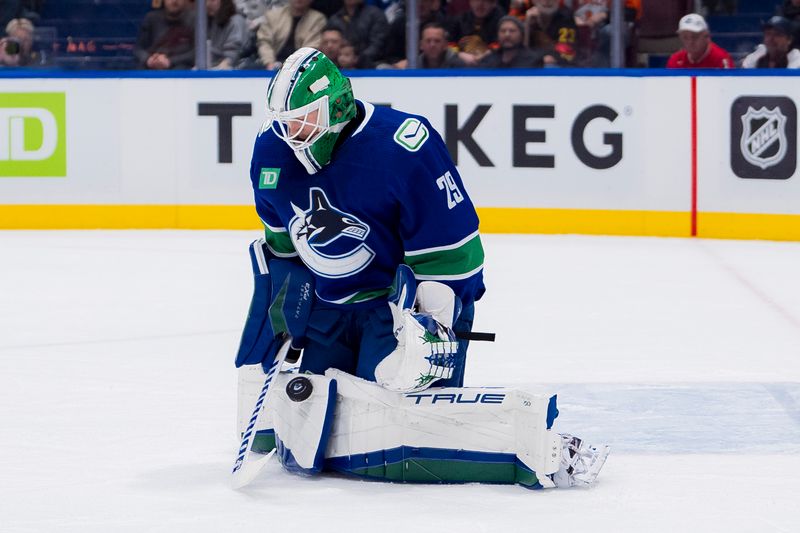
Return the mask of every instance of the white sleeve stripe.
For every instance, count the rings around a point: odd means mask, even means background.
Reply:
[[[463,280],[471,277],[479,272],[483,269],[483,265],[482,265],[471,271],[462,274],[442,275],[431,275],[415,274],[415,278],[419,280],[431,280],[436,281],[443,280],[447,281],[448,280],[452,281]]]
[[[287,258],[296,257],[298,253],[294,252],[290,252],[286,253],[284,252],[280,252],[276,250],[272,247],[270,246],[269,242],[265,242],[267,247],[271,253],[275,256],[279,258]]]
[[[261,244],[265,244],[265,240],[263,238],[259,238],[252,243],[253,249],[255,253],[256,259],[259,269],[260,274],[268,274],[269,272],[266,259],[264,255],[263,250]]]
[[[408,251],[404,252],[406,256],[414,256],[421,255],[429,253],[443,251],[452,250],[460,247],[474,238],[479,235],[479,230],[476,231],[459,241],[455,243],[447,245],[416,250]]]
[[[261,219],[262,224],[266,227],[265,228],[274,233],[286,233],[288,230],[282,227],[276,227],[269,225],[265,220]]]

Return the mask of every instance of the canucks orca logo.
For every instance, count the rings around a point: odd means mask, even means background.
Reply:
[[[309,190],[309,209],[304,211],[292,203],[292,207],[295,213],[289,224],[288,231],[296,250],[306,265],[318,275],[329,278],[338,278],[350,276],[366,268],[375,256],[375,252],[364,243],[371,228],[353,216],[332,206],[325,193],[321,188],[314,187]]]

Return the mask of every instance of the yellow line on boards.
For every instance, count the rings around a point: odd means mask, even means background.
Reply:
[[[627,235],[689,237],[691,232],[691,220],[689,212],[618,210],[511,208],[478,208],[481,232],[486,233],[590,234],[595,235]]]
[[[800,215],[771,214],[721,213],[701,212],[698,215],[698,236],[705,238],[736,239],[751,239],[800,241]]]
[[[253,206],[207,205],[1,205],[0,210],[0,229],[259,229],[263,228]]]
[[[262,226],[253,206],[241,205],[0,205],[0,229],[182,229],[259,230]],[[626,210],[504,208],[477,208],[482,233],[561,234],[572,234],[689,237],[691,230],[690,212]],[[789,240],[800,241],[800,215],[780,215],[700,212],[698,216],[698,236],[710,238]]]

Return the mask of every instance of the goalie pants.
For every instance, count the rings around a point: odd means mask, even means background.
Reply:
[[[352,309],[317,301],[309,319],[300,371],[323,375],[328,368],[335,368],[369,381],[375,381],[375,367],[396,348],[397,342],[393,333],[393,320],[388,304],[384,301],[377,301],[371,306],[355,304]],[[450,379],[438,381],[434,385],[444,387],[463,387],[466,352],[469,342],[461,339],[456,359],[460,362]],[[474,317],[474,303],[465,305],[453,329],[458,333],[467,333],[471,331]]]

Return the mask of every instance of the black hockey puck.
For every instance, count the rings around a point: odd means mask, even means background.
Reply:
[[[308,378],[300,376],[293,379],[286,385],[286,392],[290,400],[297,402],[303,401],[309,397],[313,391],[313,387],[311,382]]]

